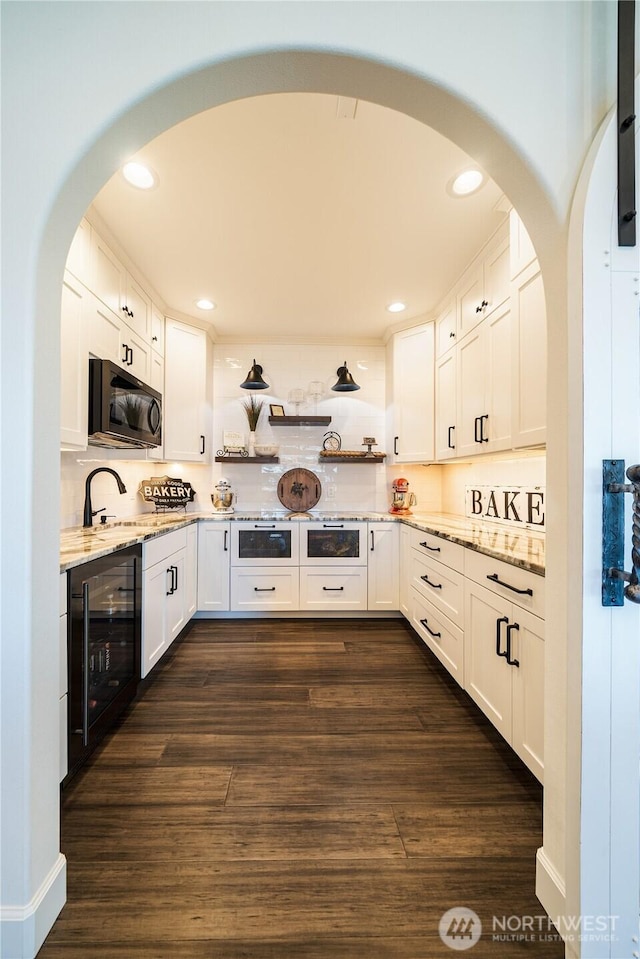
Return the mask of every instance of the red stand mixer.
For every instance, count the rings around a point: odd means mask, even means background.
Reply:
[[[389,512],[393,514],[410,515],[412,511],[410,507],[417,504],[417,500],[414,494],[408,492],[409,482],[404,478],[398,478],[393,481],[392,487],[394,492],[391,506]]]

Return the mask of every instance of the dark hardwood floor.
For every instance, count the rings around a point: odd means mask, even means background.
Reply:
[[[465,953],[475,959],[509,959],[522,955],[559,959],[565,950],[548,930],[509,941],[493,941],[492,917],[532,917],[545,916],[534,894],[535,852],[541,841],[541,788],[481,714],[401,620],[200,621],[174,648],[113,732],[62,795],[62,848],[68,859],[68,900],[38,959],[445,959],[457,954],[438,937],[441,914],[456,905],[474,909],[483,923],[483,937]]]

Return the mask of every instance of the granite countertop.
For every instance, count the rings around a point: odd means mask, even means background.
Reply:
[[[215,514],[211,512],[193,512],[184,514],[142,514],[116,522],[89,528],[75,527],[62,530],[60,548],[60,573],[67,570],[130,545],[141,543],[170,531],[198,522],[249,521],[325,521],[332,520],[369,522],[398,521],[420,530],[434,534],[503,561],[541,575],[545,573],[545,534],[541,531],[490,523],[482,523],[456,515],[441,513],[416,513],[410,516],[400,517],[385,513],[362,511],[344,511],[304,513],[291,513],[284,511],[237,511],[233,514]]]

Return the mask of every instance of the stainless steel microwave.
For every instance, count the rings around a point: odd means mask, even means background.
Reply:
[[[162,397],[160,393],[108,360],[89,359],[89,445],[113,448],[153,448],[162,444]]]

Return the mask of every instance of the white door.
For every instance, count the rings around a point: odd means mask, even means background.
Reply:
[[[638,950],[638,911],[640,899],[640,780],[638,769],[640,750],[640,607],[626,601],[623,607],[604,608],[601,603],[602,535],[602,459],[624,459],[627,466],[640,462],[640,328],[639,315],[640,259],[638,249],[617,247],[616,122],[612,117],[597,155],[589,183],[584,216],[583,309],[584,389],[583,630],[582,644],[581,789],[580,818],[580,914],[616,916],[615,943],[583,942],[581,959],[627,956]],[[625,495],[626,519],[625,570],[631,570],[631,496]]]

